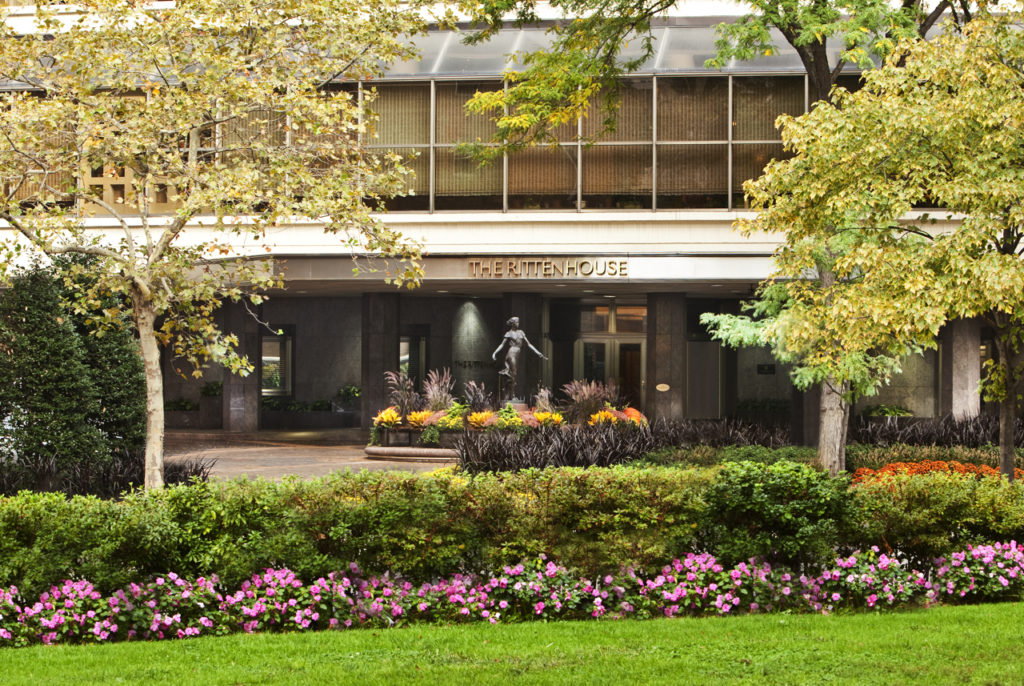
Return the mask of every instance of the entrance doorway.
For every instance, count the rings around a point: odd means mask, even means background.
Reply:
[[[590,381],[600,381],[607,384],[614,382],[624,403],[641,410],[644,410],[644,395],[646,380],[646,340],[644,336],[616,334],[592,334],[583,336],[577,341],[574,359],[574,378]]]

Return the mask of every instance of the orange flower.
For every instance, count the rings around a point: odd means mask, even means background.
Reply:
[[[626,407],[621,411],[629,420],[636,424],[648,425],[648,421],[644,414],[638,410],[632,407]]]
[[[1000,473],[998,469],[985,465],[966,464],[956,461],[926,461],[917,462],[896,462],[890,463],[877,470],[866,468],[860,468],[854,473],[853,484],[858,484],[870,479],[876,479],[899,474],[924,474],[934,472],[942,472],[980,478],[990,476],[998,477]],[[1019,479],[1024,477],[1024,470],[1015,469],[1015,478]]]

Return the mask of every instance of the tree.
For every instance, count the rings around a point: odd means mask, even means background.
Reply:
[[[39,269],[19,277],[0,297],[0,435],[3,445],[4,459],[35,475],[35,488],[47,491],[56,481],[57,475],[70,461],[79,460],[99,462],[110,458],[110,447],[103,432],[94,422],[100,415],[100,399],[92,382],[85,349],[71,318],[61,302],[58,284],[51,274]]]
[[[0,442],[7,473],[16,475],[15,482],[41,490],[77,485],[88,491],[110,485],[95,483],[85,475],[99,475],[112,466],[116,458],[123,461],[138,454],[146,439],[145,381],[137,343],[128,327],[97,331],[85,324],[87,316],[73,313],[68,305],[68,288],[52,269],[34,269],[14,277],[11,287],[0,294]]]
[[[80,340],[85,354],[84,361],[90,373],[90,381],[100,405],[99,412],[92,422],[104,435],[110,451],[120,455],[134,454],[144,448],[146,436],[146,388],[144,371],[133,329],[122,304],[112,295],[100,301],[98,310],[83,313],[73,313],[65,304],[73,300],[78,284],[68,285],[51,274],[58,284],[61,300]],[[112,308],[122,310],[121,325],[97,329],[90,325],[93,318]],[[80,262],[84,271],[88,272],[90,259],[77,256],[68,256],[57,261],[61,271],[66,271],[74,262]]]
[[[474,153],[485,158],[540,143],[558,141],[553,132],[562,125],[588,113],[596,102],[603,109],[605,128],[613,127],[621,77],[653,57],[652,21],[677,5],[676,0],[553,0],[544,4],[567,17],[551,28],[552,46],[520,56],[524,70],[508,72],[509,89],[476,94],[469,106],[472,111],[494,113],[497,127],[492,140],[498,147],[473,146]],[[751,11],[734,22],[718,25],[717,55],[706,63],[708,68],[721,68],[731,59],[752,59],[778,51],[770,31],[775,28],[798,54],[809,77],[812,101],[825,101],[846,64],[864,68],[874,67],[874,60],[887,54],[898,39],[924,36],[947,11],[959,21],[969,21],[974,3],[967,0],[942,0],[929,10],[923,0],[905,0],[897,4],[881,0],[744,0]],[[512,2],[487,1],[466,3],[466,9],[481,28],[469,37],[470,42],[486,41],[510,20],[517,26],[539,23],[538,0],[516,0]],[[838,41],[843,47],[834,61],[830,59],[828,41]],[[623,59],[624,48],[640,43],[635,57]]]
[[[28,253],[92,255],[94,261],[71,266],[68,282],[76,284],[76,309],[87,313],[114,299],[91,323],[100,328],[117,325],[126,310],[136,328],[147,384],[146,487],[160,487],[163,480],[163,399],[158,343],[201,367],[213,359],[242,374],[252,366],[235,352],[236,338],[217,329],[212,316],[224,299],[260,301],[260,291],[282,284],[270,261],[250,258],[263,252],[263,239],[278,223],[296,217],[317,220],[359,252],[402,258],[396,281],[414,282],[419,276],[416,247],[372,217],[370,207],[382,197],[403,194],[406,170],[396,155],[370,153],[361,143],[372,131],[373,119],[352,86],[357,80],[373,78],[387,62],[412,56],[407,37],[423,29],[419,4],[382,0],[178,0],[173,3],[138,3],[133,0],[82,0],[72,15],[37,6],[33,31],[18,33],[6,23],[0,45],[0,77],[24,89],[0,95],[0,216],[7,224],[0,262],[6,269]],[[97,222],[115,226],[117,231],[90,230]]]
[[[902,43],[883,68],[866,74],[866,86],[855,94],[838,93],[840,108],[820,107],[801,117],[784,119],[784,138],[796,156],[773,164],[750,190],[767,208],[746,229],[786,230],[786,243],[780,254],[780,275],[796,278],[806,266],[809,252],[842,236],[846,244],[836,271],[856,283],[841,312],[854,327],[867,326],[877,336],[929,343],[946,320],[959,317],[983,317],[993,329],[997,356],[987,364],[983,388],[988,399],[1000,402],[1000,449],[1002,473],[1013,479],[1016,406],[1024,381],[1021,352],[1024,345],[1024,212],[1024,38],[1019,30],[1020,14],[977,17],[960,32],[949,32],[934,41]],[[912,207],[941,206],[951,217],[941,224],[926,218],[913,222],[903,219]]]
[[[675,6],[674,0],[556,0],[548,4],[571,17],[553,28],[554,40],[551,48],[523,56],[524,72],[507,74],[512,86],[502,91],[477,94],[469,106],[475,111],[493,113],[498,125],[490,147],[472,144],[466,148],[483,159],[492,159],[506,151],[555,141],[555,128],[589,112],[592,103],[599,100],[605,115],[604,128],[613,128],[620,76],[642,65],[655,51],[650,32],[653,18]],[[942,0],[929,10],[921,0],[905,0],[897,5],[884,0],[746,0],[751,12],[733,23],[718,26],[717,56],[707,62],[707,67],[721,67],[731,58],[750,59],[776,51],[770,31],[775,28],[798,54],[808,76],[812,101],[827,102],[845,64],[868,68],[890,51],[897,40],[923,37],[947,11],[958,23],[971,19],[974,3],[964,0]],[[799,360],[797,383],[821,382],[819,457],[833,471],[844,468],[851,379],[860,384],[861,380],[828,375],[829,365],[815,369],[811,358],[798,358],[798,351],[811,353],[806,346],[773,349],[782,359]],[[516,24],[537,23],[536,0],[519,0],[514,3],[485,1],[471,6],[475,16],[484,26],[471,40],[485,40],[503,25],[507,15],[514,11]],[[816,253],[820,261],[811,267],[820,286],[818,292],[828,303],[846,283],[834,273],[833,261],[839,256],[833,247]],[[860,358],[861,370],[896,370],[899,361]],[[620,59],[624,46],[640,42],[638,57],[628,60]],[[827,41],[838,41],[843,48],[832,62]],[[788,308],[786,317],[791,323],[804,309]],[[734,345],[755,338],[729,337]],[[821,346],[835,345],[835,338],[818,342]],[[769,301],[762,313],[770,311],[776,304]],[[781,343],[776,336],[770,335],[764,340]]]
[[[792,277],[785,267],[779,267],[774,280],[760,284],[756,299],[743,304],[748,315],[702,313],[700,321],[708,327],[712,337],[731,347],[767,347],[780,362],[792,365],[791,378],[797,389],[804,390],[818,384],[827,389],[819,413],[819,460],[833,477],[845,469],[845,448],[849,406],[856,398],[873,395],[901,370],[902,360],[908,355],[934,346],[934,338],[926,335],[898,336],[885,329],[883,322],[859,315],[853,308],[863,307],[857,276],[841,270],[819,271],[820,259]],[[769,204],[767,212],[777,207]]]

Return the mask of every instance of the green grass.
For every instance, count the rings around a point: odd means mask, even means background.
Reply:
[[[1009,604],[940,608],[914,612],[836,616],[776,615],[714,619],[540,623],[501,626],[479,625],[451,627],[414,626],[395,630],[240,636],[165,642],[0,650],[0,682],[11,684],[334,684],[516,684],[871,684],[1024,684],[1024,661],[1020,653],[1024,627],[1024,604]]]

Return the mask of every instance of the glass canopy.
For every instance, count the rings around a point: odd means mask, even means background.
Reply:
[[[542,28],[502,29],[489,41],[476,45],[464,44],[461,33],[449,31],[434,31],[413,40],[422,58],[418,60],[396,63],[386,72],[385,79],[452,77],[500,77],[505,70],[517,70],[523,68],[514,58],[514,54],[548,47],[552,37]],[[635,73],[640,74],[686,74],[709,73],[703,64],[715,54],[715,28],[709,26],[669,26],[652,29],[654,53]],[[771,33],[777,49],[776,54],[750,61],[731,60],[721,73],[803,73],[804,69],[795,50],[787,44],[779,32],[773,29]],[[636,58],[642,50],[641,39],[627,41],[622,54],[623,59]],[[830,62],[834,63],[840,50],[837,45],[830,48]]]

